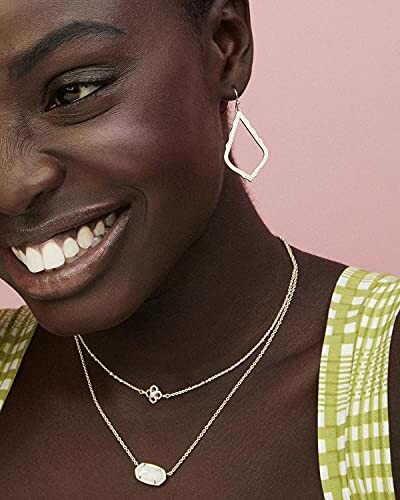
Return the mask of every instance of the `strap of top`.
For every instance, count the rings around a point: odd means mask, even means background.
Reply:
[[[0,411],[1,411],[7,396],[15,379],[16,375],[37,325],[37,321],[28,306],[24,305],[16,309],[8,309],[0,310]]]
[[[389,274],[379,274],[350,266],[345,269],[337,282],[331,299],[320,366],[318,394],[318,448],[321,480],[325,498],[331,500],[353,498],[395,499],[390,452],[388,406],[388,371],[390,343],[394,324],[400,308],[400,279]]]

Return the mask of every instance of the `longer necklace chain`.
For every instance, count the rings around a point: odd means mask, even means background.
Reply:
[[[152,384],[147,390],[137,386],[118,376],[105,365],[92,351],[79,333],[76,336],[82,344],[86,351],[97,364],[112,377],[120,383],[126,386],[141,395],[145,396],[150,403],[154,404],[158,402],[162,399],[169,399],[186,393],[201,387],[213,381],[237,368],[243,363],[260,347],[270,334],[287,304],[290,290],[290,285],[284,301],[271,326],[259,340],[245,355],[228,367],[213,375],[190,386],[171,392],[162,392],[158,385]],[[297,263],[292,253],[290,247],[282,237],[278,236],[285,245],[293,264],[293,269],[290,284],[298,271]]]
[[[92,399],[101,416],[119,443],[135,466],[135,476],[137,480],[149,485],[156,486],[162,485],[167,479],[173,475],[188,457],[201,440],[244,381],[251,373],[262,358],[272,341],[281,324],[290,304],[296,288],[298,275],[298,268],[296,260],[289,245],[283,239],[293,263],[294,269],[290,282],[287,296],[288,300],[284,304],[283,311],[265,344],[257,356],[244,373],[235,384],[192,443],[185,452],[171,469],[167,471],[162,467],[149,463],[144,462],[140,463],[120,436],[105,413],[97,399],[93,387],[78,339],[76,335],[74,336],[77,348],[81,361],[84,373]]]

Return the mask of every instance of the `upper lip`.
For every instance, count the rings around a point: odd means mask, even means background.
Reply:
[[[38,244],[46,241],[58,234],[67,231],[99,217],[128,206],[128,204],[114,203],[107,204],[98,204],[82,208],[70,214],[63,213],[52,218],[46,220],[36,225],[27,223],[23,225],[16,223],[5,230],[2,230],[0,246],[5,247],[19,247]]]

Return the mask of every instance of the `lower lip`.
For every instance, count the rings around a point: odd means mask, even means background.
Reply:
[[[97,278],[106,272],[111,260],[118,249],[119,244],[131,217],[132,208],[130,207],[121,213],[109,232],[103,238],[99,244],[89,250],[77,260],[58,269],[54,269],[48,272],[32,273],[16,258],[9,248],[0,248],[0,255],[5,270],[12,280],[16,290],[38,300],[54,300],[68,297],[76,294],[93,282]]]

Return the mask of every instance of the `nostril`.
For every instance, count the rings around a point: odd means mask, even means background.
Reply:
[[[34,208],[45,193],[46,192],[41,192],[33,196],[23,212],[24,214],[30,211]]]
[[[26,214],[36,207],[40,203],[45,203],[41,200],[52,190],[50,189],[39,192],[35,194],[31,194],[29,197],[27,196],[24,197],[21,195],[19,200],[15,199],[13,203],[10,202],[11,207],[8,210],[4,208],[0,208],[0,212],[6,213],[8,216],[14,217]]]
[[[47,172],[44,167],[40,172],[40,176],[38,175],[35,180],[35,186],[31,186],[32,189],[30,198],[23,212],[26,213],[37,207],[38,204],[45,203],[44,199],[52,192],[56,190],[64,181],[66,172],[62,165],[57,160],[55,165],[47,165]]]
[[[10,173],[6,185],[0,183],[0,212],[12,216],[16,216],[25,214],[38,206],[39,203],[45,204],[50,193],[55,191],[64,182],[66,171],[61,162],[54,158],[46,155],[41,155],[40,160],[32,161],[30,163],[29,173],[25,170],[23,165],[16,163]]]

